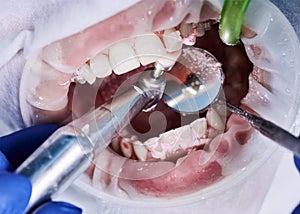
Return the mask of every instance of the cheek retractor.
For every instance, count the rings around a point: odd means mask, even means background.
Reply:
[[[165,68],[156,62],[154,69],[144,71],[139,77],[138,81],[127,90],[119,95],[108,101],[101,106],[91,112],[84,115],[80,118],[59,129],[46,141],[24,162],[19,166],[16,172],[29,178],[32,183],[32,194],[26,211],[29,212],[42,203],[50,199],[52,195],[59,193],[66,189],[73,181],[89,167],[94,157],[106,148],[109,144],[112,138],[115,137],[120,130],[130,123],[133,118],[144,109],[149,109],[159,101],[162,97],[166,82],[164,71],[171,68]]]
[[[185,81],[181,82],[172,80],[167,82],[164,95],[162,99],[168,106],[181,113],[186,113],[186,114],[204,111],[210,106],[215,103],[226,106],[226,109],[233,113],[238,115],[244,119],[257,130],[268,138],[281,145],[293,152],[300,158],[300,138],[298,138],[273,123],[239,108],[225,101],[222,95],[222,86],[223,82],[221,65],[212,54],[200,48],[190,47],[184,47],[181,55],[178,60],[178,62],[189,66],[188,68],[191,72],[186,77]]]

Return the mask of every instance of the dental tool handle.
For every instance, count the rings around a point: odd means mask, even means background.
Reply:
[[[26,209],[26,213],[30,213],[34,209],[41,204],[51,199],[51,196],[55,194],[63,191],[82,173],[88,168],[93,157],[93,150],[92,145],[88,139],[88,138],[71,134],[72,130],[72,126],[67,126],[59,129],[46,141],[27,159],[17,168],[16,173],[26,176],[32,182],[32,191],[30,199]]]
[[[150,103],[154,101],[158,101],[161,97],[165,86],[165,76],[161,75],[160,77],[154,78],[151,72],[145,72],[141,75],[139,80],[126,91],[110,100],[91,112],[86,114],[67,125],[59,129],[53,134],[27,159],[17,168],[16,173],[23,175],[29,178],[32,184],[32,192],[30,200],[26,210],[27,214],[42,203],[50,199],[53,195],[58,194],[63,191],[82,173],[89,167],[92,162],[94,156],[103,151],[120,130],[130,123],[130,121]]]
[[[267,137],[277,143],[293,152],[296,156],[300,157],[300,138],[296,137],[280,127],[269,121],[238,108],[228,103],[226,103],[227,108],[232,112],[239,115],[240,116],[249,122],[254,128]]]

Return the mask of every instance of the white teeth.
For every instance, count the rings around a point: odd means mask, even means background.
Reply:
[[[124,156],[128,158],[131,158],[133,151],[132,144],[131,144],[129,139],[122,139],[120,144],[121,150]]]
[[[151,151],[151,154],[153,158],[164,159],[166,158],[166,155],[164,151],[163,150],[162,146],[161,146],[159,138],[156,137],[148,139],[145,143],[144,141],[144,145],[145,145],[147,149]]]
[[[135,42],[135,46],[136,54],[137,54],[142,65],[147,65],[154,62],[160,57],[165,55],[166,51],[161,41],[158,36],[153,33],[136,37]]]
[[[173,66],[176,62],[181,53],[181,50],[178,50],[180,51],[176,51],[171,53],[167,52],[165,56],[158,59],[157,61],[164,67],[168,67]]]
[[[180,50],[182,47],[182,40],[180,36],[180,32],[175,30],[176,29],[172,28],[164,31],[163,39],[167,52],[172,52]]]
[[[158,59],[158,62],[165,67],[169,67],[174,65],[176,62],[181,53],[182,45],[182,39],[180,36],[180,32],[175,30],[176,29],[172,28],[164,31],[163,39],[166,49],[166,54]]]
[[[178,135],[177,143],[180,148],[185,150],[185,149],[189,147],[191,143],[194,143],[192,137],[193,137],[190,126],[188,125],[187,125],[175,130],[176,134],[177,137]]]
[[[112,73],[112,69],[110,64],[109,61],[108,56],[105,55],[101,53],[100,53],[95,56],[95,57],[90,60],[90,65],[92,72],[97,76],[95,77],[101,78],[105,77],[111,74]]]
[[[112,68],[116,74],[120,75],[137,68],[141,65],[133,49],[129,44],[124,42],[120,42],[110,47],[109,52],[109,60]]]
[[[146,161],[147,157],[148,150],[146,148],[141,142],[137,140],[138,141],[133,142],[133,148],[136,155],[138,159],[142,161]]]
[[[186,125],[176,129],[163,133],[157,139],[157,137],[149,139],[144,143],[145,146],[154,158],[165,160],[170,158],[171,159],[180,155],[186,154],[180,150],[185,151],[192,148],[192,147],[201,145],[207,143],[208,139],[207,138],[207,122],[206,118],[201,118],[196,120],[189,125]]]
[[[205,118],[201,118],[199,119],[198,119],[191,123],[190,126],[194,135],[199,136],[201,137],[206,135],[207,129],[207,120]]]
[[[93,84],[98,76],[98,78],[103,78],[110,75],[113,72],[118,75],[126,73],[143,65],[147,65],[158,61],[165,67],[173,66],[181,53],[182,45],[182,40],[180,36],[180,32],[175,30],[176,29],[172,28],[165,31],[162,37],[163,43],[160,38],[160,37],[153,33],[138,36],[133,40],[122,41],[113,45],[108,49],[99,53],[94,57],[90,59],[89,64],[85,64],[79,68],[77,73],[74,76],[74,81],[84,84],[87,80],[88,84]]]
[[[206,116],[208,124],[212,127],[218,130],[223,131],[225,126],[225,125],[222,120],[218,113],[213,109],[211,107],[207,112]]]
[[[90,67],[86,64],[85,64],[81,66],[78,71],[79,75],[83,77],[88,83],[92,85],[96,80],[96,78],[95,74],[93,74]]]

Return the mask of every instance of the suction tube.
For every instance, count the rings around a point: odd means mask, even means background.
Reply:
[[[58,194],[64,190],[82,173],[89,167],[92,162],[94,156],[105,149],[108,145],[113,137],[123,128],[140,112],[149,105],[158,101],[162,96],[166,82],[163,71],[160,76],[155,75],[157,68],[153,70],[144,71],[137,82],[127,90],[121,94],[108,101],[98,108],[65,126],[58,130],[46,141],[23,163],[18,168],[15,172],[29,178],[32,183],[32,194],[26,212],[30,212],[42,203],[50,199],[52,195]]]

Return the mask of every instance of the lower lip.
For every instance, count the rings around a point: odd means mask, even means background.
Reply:
[[[260,207],[271,183],[271,181],[281,154],[275,152],[278,147],[270,141],[260,137],[260,142],[246,144],[245,152],[240,153],[236,159],[240,161],[235,162],[237,170],[232,174],[226,177],[220,181],[206,188],[194,193],[183,196],[170,199],[152,198],[135,199],[133,200],[116,196],[103,192],[98,191],[90,185],[83,179],[76,180],[73,186],[78,190],[88,194],[85,198],[85,204],[78,200],[80,206],[88,206],[91,210],[91,206],[89,202],[94,203],[96,198],[97,203],[92,206],[97,210],[101,210],[101,213],[120,213],[120,210],[125,213],[168,213],[171,211],[175,213],[183,213],[188,211],[190,213],[199,213],[199,209],[205,213],[209,213],[213,210],[223,211],[227,209],[231,211],[238,210],[244,211],[249,210],[249,213],[255,213]],[[255,194],[255,200],[252,198]]]

